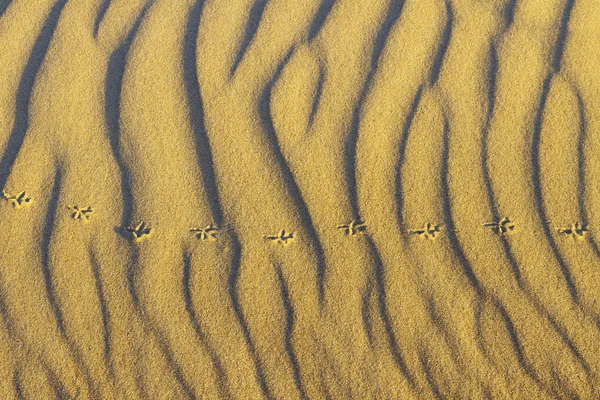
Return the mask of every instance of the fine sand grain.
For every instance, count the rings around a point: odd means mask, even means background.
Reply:
[[[598,399],[600,393],[600,1],[587,0],[0,0],[0,261],[0,399]]]

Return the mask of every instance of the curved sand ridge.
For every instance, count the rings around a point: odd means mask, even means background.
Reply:
[[[0,392],[5,399],[173,399],[177,398],[236,399],[484,399],[598,398],[600,394],[600,195],[600,82],[597,72],[600,3],[593,0],[229,0],[0,0],[0,188],[4,190],[0,213]]]

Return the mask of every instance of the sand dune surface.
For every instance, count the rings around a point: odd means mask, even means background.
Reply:
[[[10,399],[600,399],[600,191],[600,1],[589,0],[0,0],[0,293],[0,398]]]

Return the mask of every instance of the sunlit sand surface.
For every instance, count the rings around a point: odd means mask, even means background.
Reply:
[[[0,399],[598,399],[600,392],[600,1],[591,0],[0,0],[0,265]]]

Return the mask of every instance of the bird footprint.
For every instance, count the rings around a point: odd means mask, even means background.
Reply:
[[[141,221],[138,225],[134,227],[130,226],[126,228],[127,232],[129,232],[134,240],[138,241],[143,239],[151,234],[152,230],[144,221]]]
[[[433,239],[435,238],[437,234],[441,232],[439,225],[436,225],[429,222],[427,222],[421,229],[417,229],[409,231],[409,234],[413,235],[417,235],[426,239]]]
[[[571,227],[567,228],[559,228],[558,231],[561,235],[562,234],[571,236],[576,239],[583,239],[586,234],[588,233],[588,229],[587,224],[578,222],[575,222]]]
[[[204,241],[207,240],[213,241],[216,240],[217,233],[220,228],[212,223],[202,229],[198,228],[190,228],[190,232],[194,233],[197,239]]]
[[[277,235],[263,235],[263,238],[266,240],[275,242],[279,244],[287,245],[288,244],[294,239],[294,232],[285,233],[287,232],[285,230],[281,230]]]
[[[8,193],[5,191],[3,191],[3,197],[6,201],[10,202],[12,206],[16,208],[20,208],[22,206],[31,202],[31,198],[27,196],[25,191],[22,192],[17,195],[12,195]]]
[[[345,235],[348,236],[355,236],[357,235],[365,232],[367,227],[366,226],[363,222],[356,220],[352,220],[350,223],[346,224],[338,225],[337,228],[343,231],[344,231]]]
[[[503,217],[500,221],[490,222],[483,224],[484,227],[490,227],[494,232],[503,236],[515,229],[515,225],[510,219],[509,217]]]
[[[71,215],[73,219],[84,222],[88,222],[91,218],[91,214],[93,211],[91,205],[86,208],[80,208],[76,205],[70,205],[67,207],[73,211]]]

